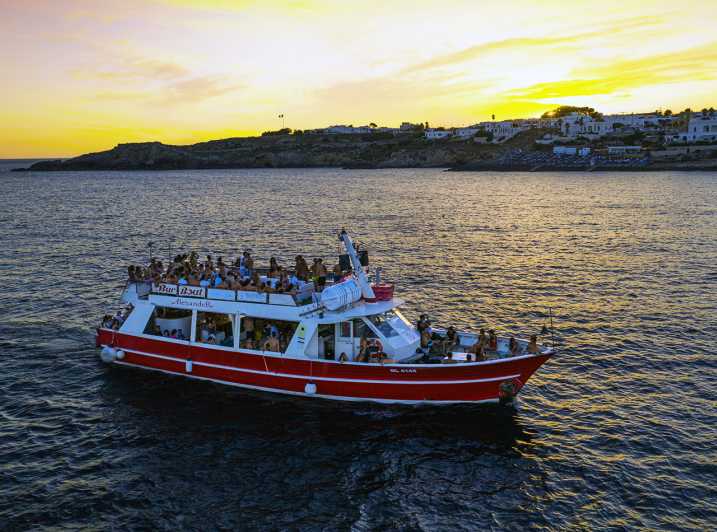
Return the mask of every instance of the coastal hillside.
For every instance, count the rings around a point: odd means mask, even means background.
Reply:
[[[470,139],[449,139],[438,141],[426,140],[421,133],[348,135],[331,135],[287,134],[217,140],[182,146],[154,142],[121,144],[110,150],[82,155],[71,159],[36,162],[28,170],[34,171],[212,169],[221,168],[341,167],[346,168],[454,167],[481,160],[491,160],[510,150],[531,148],[535,139],[544,134],[544,130],[534,129],[522,133],[501,145],[479,144]]]

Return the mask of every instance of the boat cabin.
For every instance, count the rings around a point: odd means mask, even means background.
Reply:
[[[333,309],[325,303],[332,299],[331,286],[320,293],[315,293],[310,287],[297,294],[280,294],[209,288],[182,285],[133,283],[124,291],[123,302],[132,304],[134,308],[119,330],[133,335],[161,336],[168,341],[194,344],[231,351],[267,353],[300,358],[354,361],[359,353],[362,342],[376,342],[380,350],[396,362],[413,360],[422,354],[417,352],[421,337],[397,308],[404,302],[397,298],[367,302],[360,298]]]

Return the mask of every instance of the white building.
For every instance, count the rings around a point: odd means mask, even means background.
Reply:
[[[515,121],[509,120],[496,122],[482,122],[478,124],[479,129],[483,129],[493,134],[493,142],[498,143],[503,142],[513,137],[523,130],[528,129],[528,125],[523,125]]]
[[[553,149],[553,154],[558,155],[577,155],[583,157],[589,156],[592,150],[588,147],[560,146],[554,146]]]
[[[431,140],[442,139],[447,138],[452,136],[452,132],[448,130],[430,129],[430,128],[425,130],[425,138]]]
[[[604,120],[597,120],[589,115],[584,113],[579,113],[575,112],[561,118],[560,126],[563,136],[573,139],[579,137],[584,137],[590,139],[597,138],[606,134],[613,130],[612,123]]]
[[[671,121],[671,117],[665,117],[656,113],[640,114],[617,114],[594,118],[584,113],[573,113],[560,119],[560,126],[563,136],[570,138],[585,137],[589,139],[594,139],[624,128],[628,128],[640,131],[654,130],[662,127],[665,122]]]
[[[326,134],[362,134],[371,133],[373,129],[368,126],[363,126],[355,127],[352,125],[347,126],[345,125],[333,125],[325,129]]]
[[[717,113],[712,112],[704,115],[701,113],[693,113],[688,123],[687,131],[681,132],[666,136],[667,141],[673,143],[706,142],[710,142],[717,141]]]
[[[458,128],[454,129],[454,136],[461,138],[469,138],[475,136],[480,130],[479,128],[471,127],[466,127],[462,128]]]

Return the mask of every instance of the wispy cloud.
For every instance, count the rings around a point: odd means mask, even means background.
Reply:
[[[627,91],[649,85],[654,85],[673,82],[717,80],[717,41],[710,44],[665,54],[654,55],[636,59],[616,61],[576,70],[572,79],[567,79],[535,84],[510,91],[506,96],[535,100],[555,99],[570,96],[585,96],[610,94],[620,91]]]
[[[150,80],[169,80],[181,78],[191,75],[189,69],[175,62],[139,57],[122,58],[119,68],[113,69],[106,69],[100,70],[90,73],[90,75],[100,79],[113,80],[149,79]]]
[[[536,53],[536,48],[552,48],[584,46],[594,39],[604,39],[608,34],[613,41],[617,34],[638,32],[645,33],[657,31],[664,22],[663,17],[653,16],[634,17],[612,23],[596,29],[567,35],[559,36],[519,37],[483,43],[454,52],[448,54],[440,55],[428,60],[405,68],[402,73],[411,73],[453,66],[479,59],[489,55],[512,51]]]
[[[152,106],[164,105],[168,106],[197,103],[244,89],[245,85],[233,83],[221,76],[199,76],[173,81],[151,90],[146,89],[138,90],[107,90],[96,93],[95,98],[99,100],[113,100],[129,102],[135,102]]]

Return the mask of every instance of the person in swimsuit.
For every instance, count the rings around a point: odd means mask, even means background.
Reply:
[[[537,336],[533,334],[530,338],[530,341],[527,347],[527,351],[530,353],[534,353],[534,354],[539,352],[539,347],[537,343]]]
[[[491,351],[497,351],[497,337],[493,329],[492,328],[489,332],[487,349]]]

